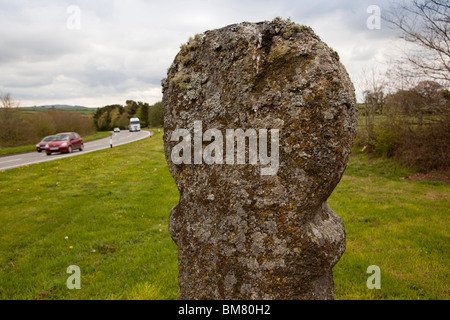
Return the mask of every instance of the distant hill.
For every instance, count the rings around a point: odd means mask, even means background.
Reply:
[[[60,110],[80,113],[88,115],[90,114],[94,114],[97,109],[98,108],[93,108],[82,106],[74,105],[76,106],[60,104],[56,104],[54,105],[49,105],[21,107],[20,110],[25,113],[27,114],[31,114],[37,112],[42,112],[52,110]]]
[[[78,109],[83,108],[87,108],[89,107],[75,105],[75,106],[70,105],[56,104],[54,105],[47,105],[37,106],[33,106],[23,107],[28,109],[35,108],[52,109],[71,109],[76,108]]]

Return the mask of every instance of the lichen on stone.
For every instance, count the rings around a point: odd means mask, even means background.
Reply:
[[[275,31],[277,33],[281,34],[284,39],[287,40],[291,38],[292,36],[305,30],[310,30],[310,28],[306,26],[302,25],[299,25],[293,22],[288,18],[289,19],[283,19],[279,17],[274,18],[271,23],[274,25]]]
[[[179,72],[175,74],[171,80],[170,78],[170,83],[171,85],[179,88],[180,90],[185,91],[187,88],[191,78],[190,75],[183,72]]]
[[[181,46],[181,52],[185,52],[194,51],[200,47],[203,38],[201,34],[196,34],[194,37],[190,37],[187,43],[182,45]]]

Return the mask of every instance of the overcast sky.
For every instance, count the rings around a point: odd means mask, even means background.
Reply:
[[[383,67],[396,39],[395,33],[382,21],[379,29],[368,29],[367,22],[372,14],[367,12],[369,6],[378,5],[382,11],[393,1],[359,0],[239,0],[195,1],[167,0],[163,1],[143,0],[0,0],[0,94],[10,93],[12,98],[23,106],[54,104],[82,105],[89,107],[100,107],[110,104],[123,104],[129,99],[152,104],[162,99],[160,82],[181,46],[192,35],[243,21],[256,22],[273,19],[278,16],[312,27],[318,36],[339,54],[352,79],[356,82],[363,69],[367,70],[377,64]]]

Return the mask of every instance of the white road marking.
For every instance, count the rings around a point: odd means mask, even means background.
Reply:
[[[0,160],[0,164],[6,163],[9,162],[13,162],[18,161],[24,159],[22,158],[19,158],[11,160],[6,160],[4,161]]]

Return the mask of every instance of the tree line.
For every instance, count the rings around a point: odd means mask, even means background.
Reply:
[[[0,148],[13,147],[34,144],[40,141],[43,137],[61,132],[76,132],[83,136],[94,134],[98,131],[109,131],[117,127],[124,129],[129,125],[129,119],[132,117],[139,117],[142,127],[161,127],[163,124],[163,115],[161,101],[151,105],[146,103],[127,100],[124,106],[117,104],[105,106],[97,109],[93,116],[70,111],[53,109],[41,112],[27,113],[21,111],[18,104],[11,98],[10,94],[0,95]]]
[[[364,100],[360,108],[360,125],[356,145],[377,156],[391,157],[408,166],[424,172],[434,170],[446,170],[450,168],[450,91],[442,87],[439,83],[429,80],[425,80],[408,89],[401,89],[388,93],[387,88],[379,84],[372,89],[364,91]]]
[[[434,170],[450,170],[450,164],[450,32],[450,6],[447,1],[437,0],[415,0],[393,4],[383,17],[389,26],[400,31],[400,37],[408,46],[408,51],[398,53],[385,75],[374,69],[364,71],[364,75],[359,84],[364,96],[360,107],[360,123],[356,146],[375,155],[391,157],[403,164],[423,172]]]
[[[161,102],[158,102],[152,105],[142,102],[138,102],[131,100],[127,100],[125,105],[114,104],[105,106],[101,108],[98,108],[93,117],[95,127],[100,131],[105,131],[112,130],[117,127],[125,130],[129,124],[129,119],[133,117],[138,117],[141,123],[141,127],[159,127],[163,125],[163,115]]]

